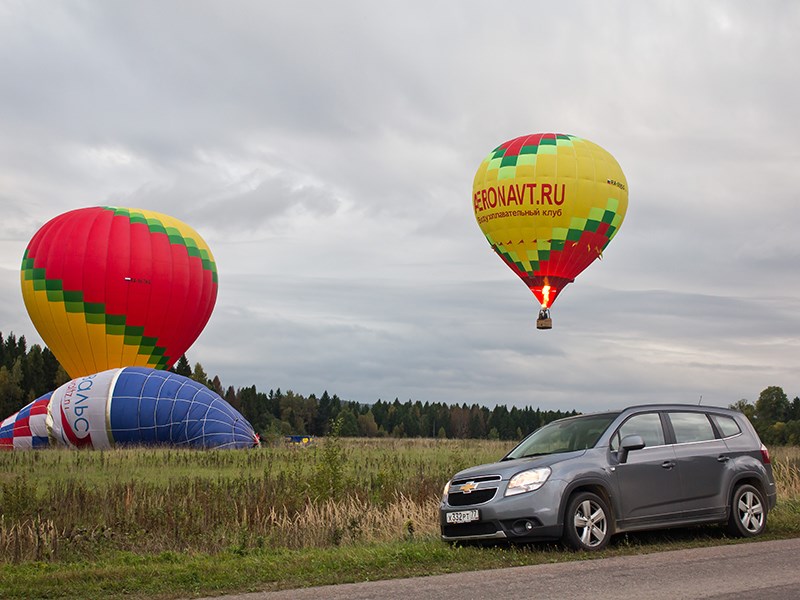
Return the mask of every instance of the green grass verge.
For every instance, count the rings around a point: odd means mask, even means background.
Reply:
[[[32,563],[0,566],[0,597],[7,599],[145,599],[160,600],[284,589],[509,567],[601,558],[745,542],[729,538],[716,526],[655,533],[617,536],[608,549],[599,553],[569,552],[553,544],[478,546],[451,546],[434,539],[321,549],[231,551],[213,555],[165,552],[153,557],[117,552],[92,562],[56,563]],[[798,535],[797,528],[778,525],[756,540],[781,539]]]

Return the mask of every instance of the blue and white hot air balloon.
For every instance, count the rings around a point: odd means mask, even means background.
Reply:
[[[249,422],[225,400],[205,386],[189,378],[166,371],[142,367],[126,367],[106,371],[74,379],[31,403],[0,423],[0,449],[22,449],[52,446],[104,449],[122,445],[162,445],[201,448],[249,448],[259,445],[258,436]]]

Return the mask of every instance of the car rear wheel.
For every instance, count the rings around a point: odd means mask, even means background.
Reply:
[[[605,548],[610,539],[612,531],[610,520],[610,511],[605,501],[597,495],[590,492],[580,492],[571,497],[567,507],[564,530],[562,541],[566,546],[579,550],[597,551]]]
[[[766,527],[767,509],[760,491],[752,485],[745,484],[736,488],[731,499],[730,514],[728,522],[728,531],[738,537],[752,537],[761,534]]]

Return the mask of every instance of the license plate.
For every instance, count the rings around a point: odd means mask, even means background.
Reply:
[[[450,512],[446,513],[446,522],[452,524],[468,523],[479,520],[479,511],[475,509],[473,510],[469,510]]]

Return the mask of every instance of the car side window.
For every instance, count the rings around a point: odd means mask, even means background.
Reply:
[[[629,435],[638,435],[642,437],[645,443],[645,447],[665,445],[665,439],[662,424],[658,413],[644,413],[630,417],[617,431],[612,438],[610,447],[612,451],[617,451],[623,438]]]
[[[701,442],[715,439],[715,434],[712,425],[705,413],[685,412],[669,412],[669,417],[675,436],[677,443]]]
[[[712,417],[723,437],[730,437],[740,434],[741,430],[736,420],[731,417],[720,415],[712,415]]]

